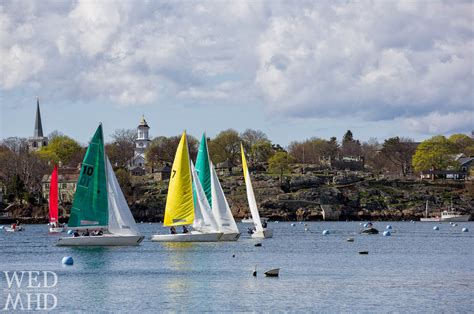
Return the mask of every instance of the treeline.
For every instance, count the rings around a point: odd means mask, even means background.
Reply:
[[[474,156],[474,139],[464,134],[456,134],[449,137],[435,136],[420,143],[415,143],[411,138],[393,137],[380,142],[373,138],[363,143],[356,139],[349,129],[343,136],[340,142],[335,136],[328,139],[314,137],[301,141],[293,141],[285,148],[271,141],[263,131],[248,129],[241,133],[231,129],[220,132],[213,138],[208,138],[210,157],[215,164],[228,161],[235,165],[240,165],[240,143],[244,146],[249,163],[253,165],[263,165],[265,169],[281,178],[289,172],[292,164],[310,164],[324,167],[328,161],[349,157],[356,157],[364,162],[365,169],[377,174],[385,173],[405,175],[428,169],[445,169],[458,167],[456,157],[462,154],[466,156]],[[76,167],[81,163],[86,149],[73,139],[58,132],[54,132],[49,135],[50,143],[36,152],[29,152],[26,138],[7,138],[0,143],[0,188],[5,191],[8,201],[21,200],[32,202],[41,200],[41,184],[42,176],[51,172],[54,163],[59,163],[63,166]],[[116,168],[117,177],[124,184],[129,181],[127,168],[134,155],[136,136],[136,129],[118,129],[111,135],[112,141],[106,144],[106,151],[112,163]],[[166,164],[172,164],[180,138],[178,135],[170,137],[159,136],[153,139],[145,153],[148,167],[152,171]],[[188,140],[191,158],[195,159],[198,150],[199,140],[188,134]]]

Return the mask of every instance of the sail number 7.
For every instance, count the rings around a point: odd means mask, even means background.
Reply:
[[[172,173],[172,178],[174,178],[176,174],[177,171],[176,170],[172,170],[173,174]]]

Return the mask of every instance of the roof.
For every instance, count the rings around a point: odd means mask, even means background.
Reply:
[[[149,127],[143,115],[142,116],[140,122],[139,127],[145,127],[149,128]]]
[[[421,171],[421,174],[433,174],[437,175],[446,174],[466,174],[466,172],[457,170],[427,170],[425,171]]]
[[[37,104],[36,115],[34,133],[34,138],[43,137],[43,131],[41,117],[39,103],[39,98],[37,98]]]
[[[171,172],[171,167],[168,166],[168,165],[164,165],[166,166],[161,167],[156,170],[156,172]]]
[[[462,157],[457,160],[460,164],[462,166],[470,162],[474,161],[474,157]]]
[[[231,168],[235,166],[231,161],[227,160],[225,161],[217,164],[217,168]]]

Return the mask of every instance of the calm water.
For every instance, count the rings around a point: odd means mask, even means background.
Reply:
[[[60,248],[53,245],[57,237],[48,235],[46,226],[28,225],[25,232],[7,233],[0,230],[0,270],[50,270],[58,273],[57,287],[40,291],[54,294],[57,298],[57,310],[128,312],[184,311],[189,312],[255,311],[346,312],[469,312],[473,310],[474,272],[474,222],[460,223],[455,228],[446,223],[438,223],[440,231],[432,231],[433,223],[389,222],[393,227],[392,236],[372,235],[358,235],[359,222],[309,222],[307,227],[297,222],[295,227],[287,223],[268,223],[274,230],[274,238],[263,240],[263,247],[254,247],[255,242],[245,232],[237,243],[163,244],[149,242],[150,234],[167,231],[158,224],[139,224],[141,231],[147,236],[141,247],[115,248]],[[13,291],[7,288],[4,274],[0,274],[0,307],[4,307],[8,294]],[[280,278],[264,278],[263,271],[276,267],[281,268]],[[62,256],[72,255],[75,261],[74,266],[65,267],[61,265]],[[378,222],[374,225],[382,232],[388,223]],[[258,276],[253,278],[252,271],[257,264]],[[331,235],[321,235],[323,229],[330,229]],[[355,237],[355,243],[346,242],[346,237]],[[358,255],[361,250],[368,250],[370,255]],[[470,232],[462,234],[461,227],[468,227]],[[240,231],[245,231],[248,225],[239,225]]]

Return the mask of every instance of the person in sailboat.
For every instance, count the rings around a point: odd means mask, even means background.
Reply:
[[[170,234],[177,234],[176,228],[173,226],[171,227],[170,228]]]
[[[256,227],[249,227],[248,230],[248,234],[252,234],[256,231]]]
[[[79,237],[80,235],[78,231],[76,229],[73,234],[73,237]]]
[[[90,236],[89,230],[87,228],[86,231],[81,235],[84,236]]]
[[[267,228],[267,224],[266,220],[263,220],[262,225],[263,228]]]
[[[185,225],[183,225],[182,228],[182,233],[184,234],[189,233],[189,231]]]

